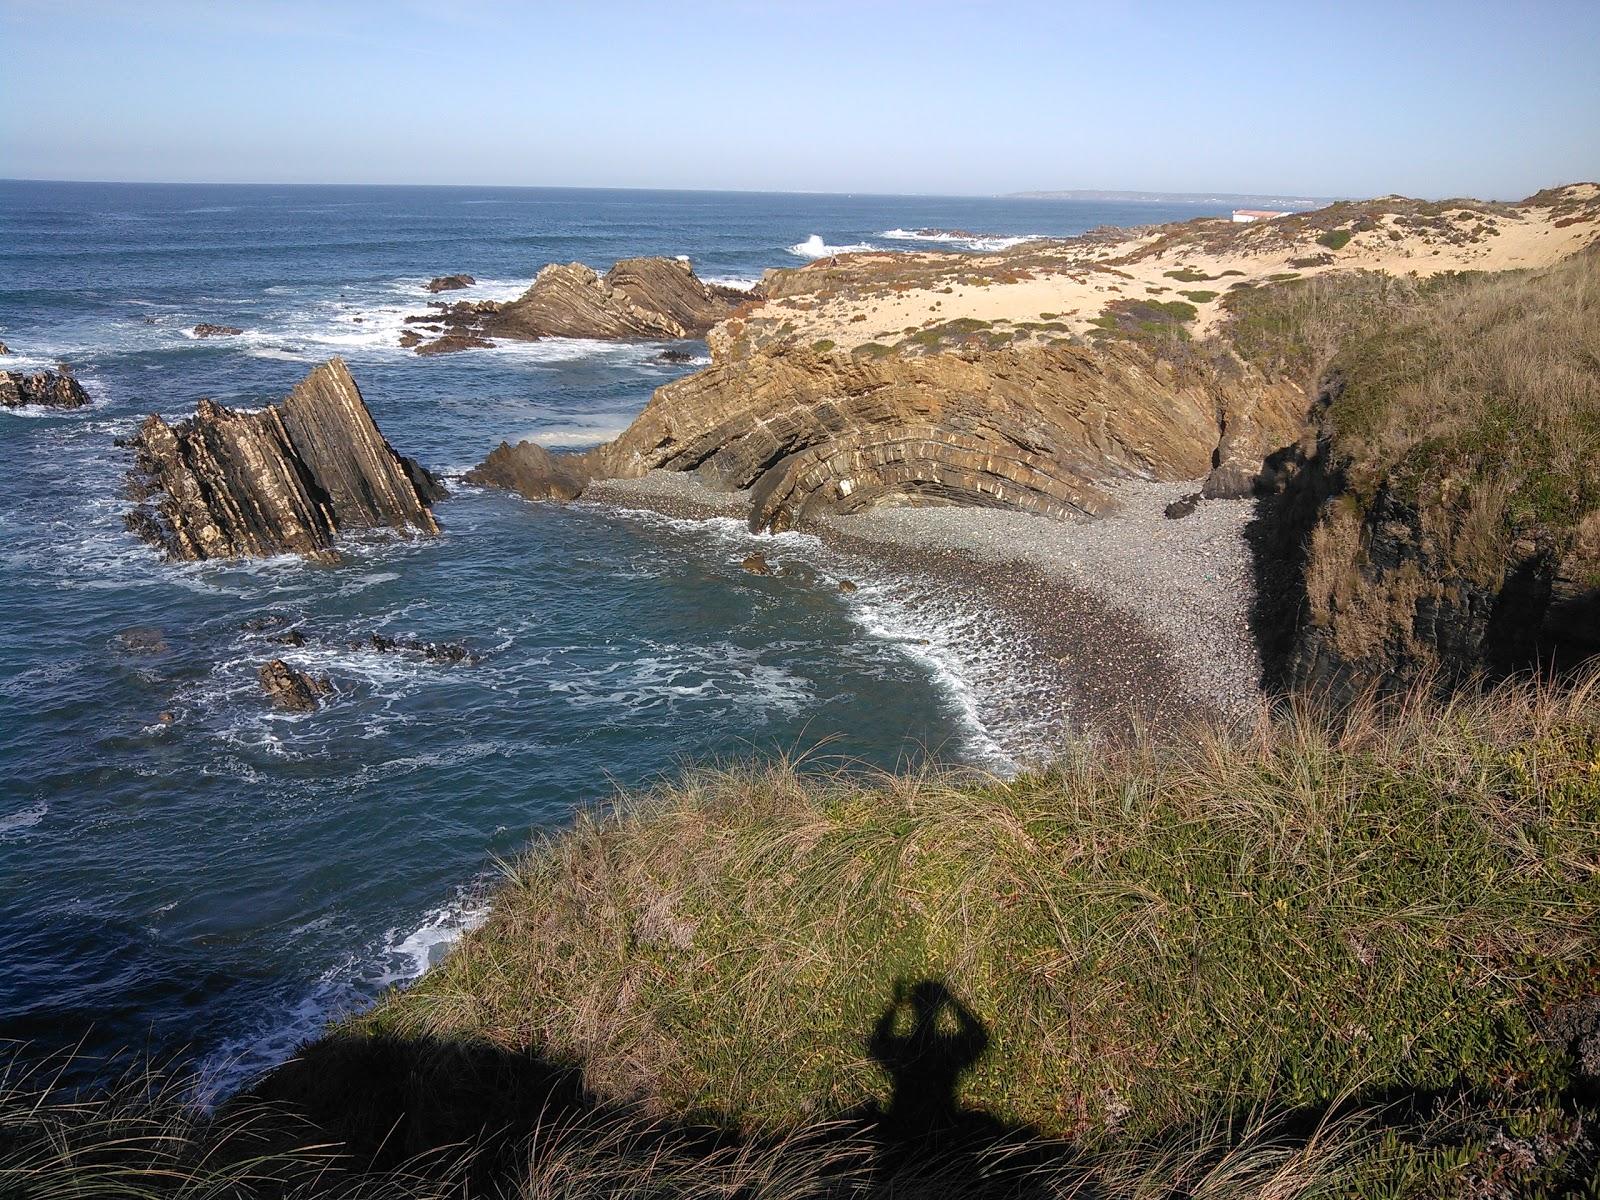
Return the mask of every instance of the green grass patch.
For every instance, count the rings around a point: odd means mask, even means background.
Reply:
[[[1215,300],[1220,293],[1207,290],[1195,290],[1191,291],[1182,291],[1178,293],[1191,303],[1200,304]]]
[[[996,1117],[1099,1146],[1130,1144],[1258,1103],[1318,1107],[1353,1092],[1457,1090],[1538,1121],[1574,1079],[1572,1059],[1543,1032],[1545,1013],[1588,990],[1600,923],[1600,718],[1594,699],[1555,700],[1513,689],[1440,707],[1360,708],[1327,722],[1294,712],[1254,736],[1211,730],[1171,741],[1070,753],[1055,769],[1010,780],[809,775],[782,767],[696,773],[545,842],[512,871],[487,923],[408,991],[391,995],[353,1029],[475,1039],[586,1064],[593,1087],[651,1097],[668,1111],[714,1113],[748,1127],[781,1128],[887,1099],[885,1079],[862,1047],[907,980],[942,979],[987,1028],[990,1051],[962,1080],[961,1102]]]
[[[1315,239],[1318,243],[1334,251],[1342,249],[1351,239],[1353,235],[1350,230],[1331,230],[1321,234]]]

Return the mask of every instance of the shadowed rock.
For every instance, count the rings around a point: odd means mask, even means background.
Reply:
[[[243,328],[211,323],[200,323],[193,328],[193,335],[198,338],[205,338],[223,336],[235,336],[244,333]]]
[[[0,407],[17,407],[32,405],[66,410],[88,406],[90,398],[84,388],[66,371],[47,371],[28,374],[0,370]]]
[[[240,558],[291,552],[331,563],[339,559],[333,543],[343,530],[386,527],[402,532],[439,532],[429,504],[447,495],[435,478],[414,461],[395,452],[378,429],[343,361],[335,358],[312,371],[281,403],[255,411],[234,411],[207,399],[200,400],[195,416],[172,426],[153,413],[129,444],[136,453],[129,489],[136,500],[154,499],[129,513],[127,527],[177,560]]]
[[[436,294],[443,291],[458,290],[472,286],[477,282],[473,276],[466,274],[454,274],[434,278],[425,285],[427,291]]]

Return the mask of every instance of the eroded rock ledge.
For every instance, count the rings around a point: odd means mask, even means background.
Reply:
[[[442,335],[419,346],[415,335],[403,339],[421,354],[444,352],[487,344],[484,339],[536,340],[547,336],[610,340],[699,338],[750,298],[746,293],[706,284],[696,276],[687,260],[659,257],[620,260],[603,277],[582,263],[552,264],[542,269],[531,287],[519,298],[510,302],[466,301],[449,306],[438,302],[436,312],[407,319],[410,323]]]
[[[429,506],[447,492],[425,468],[396,452],[382,436],[345,364],[337,357],[313,370],[281,403],[255,411],[236,411],[202,398],[193,418],[171,425],[152,413],[129,444],[136,454],[129,480],[130,494],[140,504],[126,516],[127,527],[174,559],[187,560],[250,557],[290,552],[326,562],[338,561],[335,540],[343,530],[387,527],[403,532],[437,533],[439,528]]]
[[[1091,348],[1060,344],[983,353],[871,359],[783,347],[758,351],[663,386],[633,425],[616,441],[581,454],[554,454],[534,444],[502,445],[468,477],[473,482],[507,488],[532,499],[568,499],[595,478],[637,477],[658,469],[691,471],[719,491],[751,490],[750,527],[784,531],[828,514],[898,504],[955,504],[1018,509],[1056,517],[1099,514],[1112,504],[1100,482],[1117,478],[1192,479],[1213,473],[1213,494],[1247,494],[1267,454],[1296,438],[1305,417],[1305,394],[1295,384],[1267,379],[1240,364],[1173,363],[1130,343]]]

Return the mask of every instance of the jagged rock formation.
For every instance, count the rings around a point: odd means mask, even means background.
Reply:
[[[320,698],[333,692],[331,684],[326,678],[313,676],[292,667],[281,659],[273,659],[261,668],[258,677],[263,690],[275,707],[288,711],[299,712],[315,711],[320,706]]]
[[[127,516],[128,528],[176,559],[188,560],[261,556],[289,552],[328,562],[338,561],[334,540],[345,529],[378,528],[436,533],[439,527],[428,506],[447,493],[417,462],[396,453],[378,429],[343,361],[336,358],[314,369],[281,403],[256,411],[235,411],[204,398],[194,417],[173,426],[151,414],[130,444],[136,456],[129,489],[141,504]]]
[[[243,328],[211,323],[199,323],[192,330],[193,335],[198,338],[204,338],[224,336],[235,336],[244,333]]]
[[[474,285],[476,281],[473,276],[466,274],[454,274],[433,278],[425,287],[428,292],[436,294],[445,291],[463,289]]]
[[[1305,418],[1303,392],[1289,383],[1272,383],[1246,369],[1223,373],[1201,362],[1178,366],[1129,343],[1103,347],[1035,346],[971,356],[952,354],[885,359],[823,355],[790,347],[760,351],[666,385],[617,441],[580,455],[555,455],[528,443],[500,448],[479,469],[478,480],[536,498],[562,498],[578,478],[639,476],[656,469],[691,471],[720,491],[752,489],[751,529],[783,530],[803,525],[821,515],[895,504],[959,504],[1020,509],[1058,517],[1103,512],[1111,502],[1098,482],[1116,478],[1190,479],[1211,470],[1223,424],[1252,432],[1256,461],[1297,436]],[[1245,455],[1243,433],[1235,438],[1239,458]]]
[[[407,319],[414,323],[436,326],[446,336],[415,348],[420,355],[484,345],[483,338],[534,340],[550,336],[607,340],[699,338],[751,297],[744,293],[705,284],[697,278],[687,260],[655,257],[621,260],[602,277],[582,263],[552,264],[541,270],[533,285],[518,299],[504,303],[489,301],[436,304],[436,312]]]
[[[91,402],[86,390],[66,370],[24,374],[0,370],[0,407],[17,407],[32,405],[66,410],[84,407]]]

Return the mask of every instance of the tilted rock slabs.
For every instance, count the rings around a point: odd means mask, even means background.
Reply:
[[[334,542],[343,529],[384,528],[435,534],[439,528],[429,505],[448,494],[432,475],[413,460],[399,455],[381,435],[344,362],[336,358],[314,369],[281,403],[255,411],[239,411],[202,399],[193,418],[172,425],[151,414],[130,444],[136,453],[129,490],[141,504],[126,516],[127,527],[176,560],[254,557],[290,552],[325,562],[339,561]]]
[[[1264,456],[1299,436],[1307,402],[1298,386],[1270,382],[1246,368],[1222,372],[1202,362],[1179,366],[1129,343],[1099,347],[1033,346],[975,355],[951,354],[873,359],[777,346],[727,361],[660,388],[639,418],[616,441],[581,454],[555,455],[530,443],[501,447],[476,471],[477,481],[509,488],[532,498],[561,498],[577,479],[641,476],[656,469],[691,471],[715,490],[751,490],[750,528],[777,531],[802,526],[820,516],[889,505],[940,504],[1009,508],[1059,517],[1099,515],[1113,505],[1101,482],[1121,478],[1180,480],[1202,477],[1224,462],[1218,443],[1229,430],[1229,490],[1249,487],[1253,475],[1241,465],[1252,456],[1258,473]]]
[[[87,406],[91,401],[85,389],[68,372],[64,371],[45,371],[29,374],[0,370],[0,407],[18,407],[30,405],[66,410]]]
[[[418,353],[436,353],[446,349],[464,349],[480,343],[461,340],[486,337],[520,340],[560,337],[612,340],[671,340],[703,337],[713,326],[751,298],[747,294],[702,283],[686,260],[658,257],[621,260],[602,277],[582,263],[552,264],[542,269],[531,287],[518,299],[503,303],[479,301],[446,306],[416,321],[438,323],[447,333],[431,346],[455,339],[435,351],[427,346],[416,347]]]

